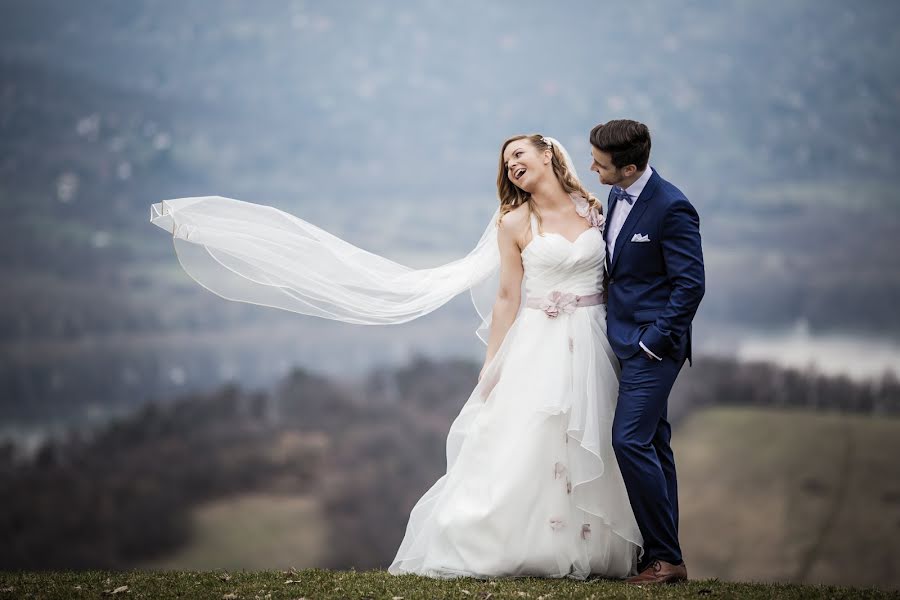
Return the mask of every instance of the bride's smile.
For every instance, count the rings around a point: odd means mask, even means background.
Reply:
[[[506,166],[507,177],[515,186],[526,192],[532,192],[549,169],[549,162],[543,152],[539,152],[528,140],[523,139],[509,144],[504,153],[504,159]]]

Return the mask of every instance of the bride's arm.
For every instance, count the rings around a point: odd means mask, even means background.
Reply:
[[[480,380],[486,366],[491,362],[516,317],[521,302],[521,287],[524,274],[517,234],[520,228],[521,214],[508,213],[499,224],[497,233],[500,256],[500,278],[497,296],[493,308],[486,357]]]

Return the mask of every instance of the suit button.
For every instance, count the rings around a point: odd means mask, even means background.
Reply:
[[[614,284],[615,279],[611,279],[608,281],[608,285],[610,285]]]

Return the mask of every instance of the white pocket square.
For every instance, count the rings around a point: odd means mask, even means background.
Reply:
[[[649,242],[650,240],[649,235],[647,234],[634,234],[631,240],[631,242]]]

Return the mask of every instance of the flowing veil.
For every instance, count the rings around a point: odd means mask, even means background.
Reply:
[[[295,216],[272,207],[219,196],[202,196],[165,200],[151,206],[151,222],[172,234],[177,257],[185,271],[202,286],[225,299],[256,304],[351,323],[372,325],[403,323],[429,313],[464,291],[470,290],[472,300],[482,321],[476,333],[486,343],[491,320],[491,310],[498,285],[500,257],[497,242],[497,223],[499,208],[495,211],[474,248],[463,258],[433,268],[413,269],[359,248]],[[575,171],[568,153],[554,138],[545,138],[558,147],[573,175]]]

